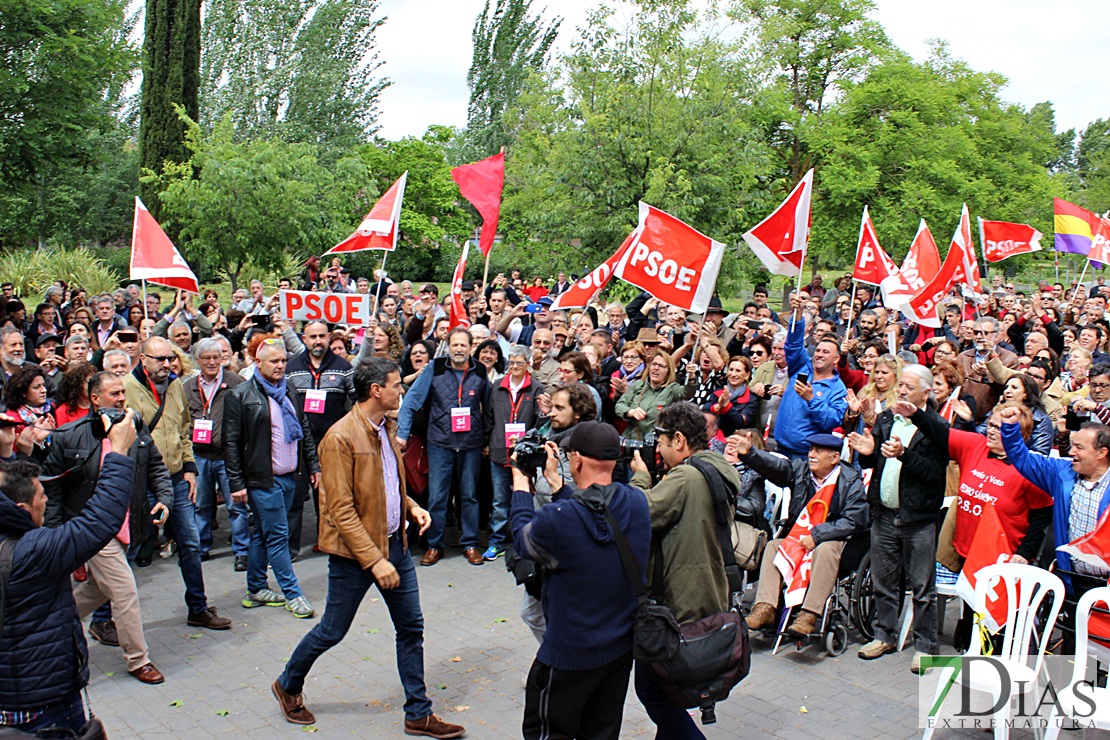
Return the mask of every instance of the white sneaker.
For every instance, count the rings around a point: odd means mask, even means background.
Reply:
[[[254,593],[248,591],[242,601],[242,605],[246,608],[252,608],[264,606],[275,607],[279,607],[285,605],[286,601],[283,596],[268,588],[266,588]]]

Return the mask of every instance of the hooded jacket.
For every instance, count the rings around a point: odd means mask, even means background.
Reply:
[[[0,540],[16,537],[3,630],[0,636],[0,711],[25,711],[47,709],[72,699],[88,681],[87,645],[72,593],[70,573],[102,549],[120,531],[127,510],[135,463],[123,455],[108,453],[95,492],[82,513],[58,528],[36,527],[30,515],[0,492]]]
[[[637,605],[636,592],[628,578],[605,514],[590,509],[577,498],[572,487],[564,486],[551,503],[536,509],[531,492],[514,490],[510,520],[515,548],[521,556],[531,559],[546,568],[542,601],[547,628],[536,659],[547,665],[560,670],[588,670],[604,666],[631,651],[633,617]],[[642,492],[625,484],[614,483],[604,489],[609,495],[607,506],[627,540],[643,579],[651,537],[651,525],[647,502]]]

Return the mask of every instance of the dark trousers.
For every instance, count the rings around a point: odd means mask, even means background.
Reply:
[[[15,725],[16,728],[25,732],[34,733],[55,728],[72,731],[76,738],[88,722],[80,693],[77,693],[64,702],[49,709],[32,721],[19,725]],[[67,734],[50,735],[50,737],[67,737]]]
[[[537,659],[533,663],[526,683],[526,700],[522,730],[525,740],[599,740],[604,739],[619,740],[624,705],[632,662],[631,652],[603,666],[589,670],[560,670],[544,664]]]
[[[406,697],[404,708],[406,719],[416,721],[432,713],[431,701],[427,697],[424,677],[423,624],[415,567],[409,552],[402,547],[401,537],[396,535],[389,538],[389,560],[397,570],[401,582],[394,588],[379,591],[388,610],[396,632],[396,656],[398,670]],[[301,640],[288,661],[279,681],[284,690],[294,695],[302,692],[305,679],[317,658],[343,640],[349,629],[367,591],[376,582],[369,568],[364,570],[356,560],[330,555],[329,560],[329,574],[327,604],[321,621]]]
[[[686,709],[671,702],[656,682],[654,676],[646,665],[637,662],[635,672],[635,688],[637,696],[657,728],[656,740],[704,740],[704,735]]]
[[[307,500],[311,496],[318,521],[319,519],[318,491],[310,486],[310,475],[306,472],[307,468],[303,464],[296,474],[296,482],[293,498],[287,515],[290,551],[291,555],[297,555],[302,547],[303,517],[304,506]]]
[[[899,617],[903,600],[904,588],[912,592],[914,645],[916,651],[931,654],[937,653],[937,617],[935,579],[935,560],[937,535],[935,522],[918,523],[907,525],[896,524],[896,511],[880,506],[874,512],[871,539],[871,572],[875,602],[874,634],[876,639],[889,644],[896,644],[899,633]]]

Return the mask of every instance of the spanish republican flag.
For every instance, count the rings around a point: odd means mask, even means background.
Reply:
[[[1100,219],[1096,214],[1059,198],[1054,198],[1055,251],[1071,253],[1086,256],[1090,253],[1094,235],[1098,230]]]

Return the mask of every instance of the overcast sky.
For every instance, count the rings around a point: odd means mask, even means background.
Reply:
[[[952,55],[967,61],[974,69],[1001,72],[1011,80],[1003,92],[1006,99],[1028,107],[1048,99],[1054,104],[1058,129],[1084,128],[1090,121],[1110,116],[1110,58],[1102,31],[1110,26],[1110,1],[1097,0],[934,0],[924,3],[905,0],[878,0],[876,16],[896,44],[919,60],[927,56],[927,40],[939,38],[949,42]],[[381,136],[391,139],[409,135],[421,135],[430,124],[465,125],[468,96],[466,77],[472,54],[470,31],[484,0],[382,0],[381,11],[389,20],[377,33],[384,73],[394,84],[381,95]],[[547,6],[565,17],[556,47],[565,50],[596,0],[559,0]],[[534,7],[543,8],[543,0],[534,0]]]

